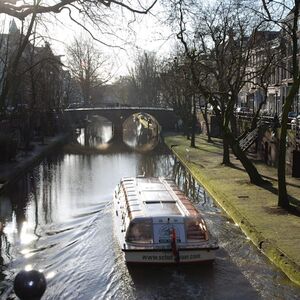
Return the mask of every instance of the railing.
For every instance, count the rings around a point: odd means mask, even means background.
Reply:
[[[126,107],[120,106],[112,106],[110,107],[91,107],[73,108],[69,108],[65,109],[66,112],[71,111],[83,111],[100,110],[104,110],[102,111],[109,110],[139,110],[166,111],[173,111],[173,108],[165,107],[146,107],[136,106],[132,107],[124,106]]]
[[[258,137],[258,127],[253,130],[254,131],[249,132],[246,136],[239,141],[240,149],[241,147],[242,151],[246,151],[255,141]]]

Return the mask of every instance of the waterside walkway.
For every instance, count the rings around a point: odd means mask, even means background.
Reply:
[[[261,251],[276,265],[294,282],[300,285],[300,217],[287,212],[277,207],[277,169],[267,166],[263,163],[255,162],[257,168],[264,178],[268,180],[271,184],[264,187],[259,187],[254,185],[249,182],[249,177],[238,160],[232,154],[231,161],[234,167],[228,167],[221,165],[222,159],[222,144],[220,139],[213,139],[214,143],[208,143],[205,136],[200,135],[196,139],[196,148],[189,147],[190,141],[185,137],[177,135],[173,136],[165,136],[165,141],[168,146],[187,168],[194,177],[207,191]],[[295,203],[300,203],[300,180],[287,175],[287,188],[289,195],[291,195]]]

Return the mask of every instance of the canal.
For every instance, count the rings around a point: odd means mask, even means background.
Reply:
[[[16,299],[13,290],[13,278],[22,269],[35,269],[43,271],[47,279],[48,287],[42,299],[83,299],[220,299],[299,299],[300,289],[292,283],[257,250],[235,225],[224,214],[186,172],[170,152],[160,143],[156,148],[146,147],[149,151],[130,151],[123,147],[115,147],[100,153],[76,154],[61,152],[50,156],[24,176],[7,194],[0,196],[1,220],[1,272],[0,295],[1,299]],[[194,200],[195,205],[202,211],[212,234],[218,238],[220,247],[215,262],[210,265],[178,266],[126,266],[113,233],[112,206],[112,196],[115,186],[123,176],[142,175],[149,176],[163,176],[175,179],[178,183]]]

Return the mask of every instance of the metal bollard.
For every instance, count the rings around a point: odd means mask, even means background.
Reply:
[[[44,275],[40,272],[36,270],[32,270],[28,271],[22,270],[16,276],[14,282],[14,290],[16,295],[22,300],[40,300],[43,295],[46,289],[47,284]]]

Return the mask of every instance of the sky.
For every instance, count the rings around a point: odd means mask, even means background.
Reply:
[[[103,14],[106,18],[101,19],[102,23],[97,29],[89,23],[73,10],[72,15],[74,19],[78,20],[88,28],[93,35],[104,43],[95,42],[95,45],[101,49],[110,60],[111,72],[113,77],[112,81],[124,75],[128,74],[128,70],[134,66],[134,61],[138,52],[151,51],[157,55],[158,59],[169,55],[170,50],[174,44],[174,34],[173,37],[169,26],[164,25],[162,21],[165,17],[161,14],[162,8],[162,4],[158,1],[149,14],[138,14],[134,15],[126,9],[114,11],[114,8],[110,9],[103,9]],[[88,35],[88,33],[75,23],[71,21],[68,14],[68,10],[64,9],[60,14],[43,14],[42,19],[37,30],[43,37],[38,46],[43,46],[47,40],[52,47],[56,55],[61,55],[62,62],[66,64],[66,48],[68,44],[70,45],[74,38],[84,34]],[[13,19],[2,14],[0,17],[0,22],[6,17],[6,24]],[[135,1],[150,4],[154,0],[137,0]],[[21,27],[21,22],[15,19],[18,27]],[[42,0],[46,3],[55,0]],[[132,0],[127,2],[135,3]],[[8,31],[8,24],[5,29]]]
[[[134,15],[126,10],[118,11],[112,13],[112,18],[109,19],[109,27],[104,23],[108,20],[103,19],[101,25],[97,28],[93,27],[80,16],[73,11],[72,16],[86,26],[95,37],[103,42],[103,45],[95,40],[95,45],[105,53],[106,57],[110,57],[110,64],[112,67],[113,80],[128,73],[128,69],[133,67],[134,60],[138,52],[147,51],[151,51],[155,52],[158,58],[167,55],[173,42],[170,37],[171,33],[170,28],[162,24],[162,15],[159,13],[162,9],[161,5],[157,3],[149,14],[145,15]],[[62,55],[62,61],[66,62],[65,50],[67,45],[71,43],[73,39],[81,34],[90,35],[76,24],[70,20],[67,10],[63,10],[60,14],[52,15],[43,15],[42,20],[37,30],[44,38],[40,41],[40,46],[44,45],[44,41],[48,40],[56,55]],[[12,18],[1,14],[0,21],[6,19],[4,31],[8,32],[8,25]],[[21,22],[15,19],[17,26],[21,27]],[[109,10],[105,9],[103,12],[108,15]],[[153,0],[142,0],[149,3]]]
[[[134,17],[131,12],[125,11],[114,14],[110,26],[101,25],[99,30],[94,28],[87,23],[86,25],[94,36],[108,45],[113,45],[113,47],[107,46],[95,41],[95,43],[111,60],[110,64],[113,68],[112,73],[114,78],[128,74],[128,69],[133,67],[133,62],[138,51],[142,51],[146,50],[155,52],[158,58],[167,55],[173,42],[170,38],[171,32],[169,26],[162,26],[161,17],[158,13],[161,9],[159,2],[153,9],[153,14],[141,15],[135,15],[136,20],[132,22]],[[77,36],[82,32],[87,35],[89,34],[69,19],[67,11],[63,11],[55,20],[51,15],[47,17],[46,25],[40,29],[44,34],[54,38],[50,42],[57,55],[64,55],[66,44],[70,44],[75,36]],[[75,14],[76,20],[81,17]],[[64,56],[61,59],[65,60]]]

